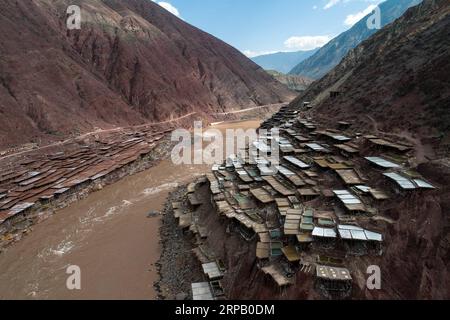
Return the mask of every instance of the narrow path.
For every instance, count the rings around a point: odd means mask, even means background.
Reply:
[[[61,146],[74,141],[83,139],[91,136],[97,134],[119,132],[123,130],[130,129],[136,129],[143,128],[149,126],[167,124],[179,121],[190,117],[199,113],[197,112],[192,112],[185,115],[181,116],[177,118],[167,120],[160,122],[153,122],[135,126],[123,127],[119,127],[108,129],[99,129],[94,131],[88,132],[73,138],[69,138],[62,141],[36,148],[37,149],[19,151],[2,157],[0,157],[0,161],[17,156],[26,154],[32,152],[40,151],[54,147]],[[213,116],[224,116],[232,114],[238,114],[248,112],[254,110],[258,110],[264,108],[268,108],[282,106],[288,103],[282,103],[276,104],[266,105],[255,107],[239,110],[232,111],[224,113],[217,113],[211,115]]]
[[[191,113],[184,115],[180,117],[160,122],[156,122],[148,123],[136,126],[124,127],[119,127],[108,129],[97,129],[97,130],[85,133],[74,138],[69,138],[59,142],[54,143],[34,149],[21,151],[4,156],[0,158],[0,160],[4,160],[13,157],[33,152],[44,150],[52,147],[61,146],[68,143],[86,138],[96,134],[107,133],[119,132],[123,130],[130,129],[136,129],[143,128],[149,126],[167,124],[179,121],[197,114],[197,112],[191,112]]]

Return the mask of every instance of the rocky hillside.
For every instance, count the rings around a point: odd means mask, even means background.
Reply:
[[[365,291],[364,298],[445,299],[449,297],[449,272],[448,265],[450,240],[450,189],[450,151],[449,135],[450,129],[450,6],[449,0],[426,0],[418,6],[410,9],[399,19],[379,32],[350,52],[336,68],[314,84],[291,104],[292,107],[301,107],[304,101],[312,101],[313,109],[305,114],[312,116],[326,126],[333,127],[341,120],[353,122],[352,129],[358,132],[370,132],[410,143],[416,150],[415,158],[411,163],[417,171],[431,181],[441,186],[435,194],[424,198],[415,194],[386,211],[396,222],[389,228],[388,245],[379,263],[382,270],[390,270],[383,276],[382,285],[387,295],[381,295]],[[329,91],[340,92],[337,97],[331,98]]]
[[[450,114],[449,110],[450,100],[450,3],[445,0],[427,0],[422,4],[408,10],[405,15],[370,38],[348,54],[339,65],[319,81],[310,86],[307,91],[291,103],[300,107],[303,101],[312,101],[315,107],[311,112],[325,121],[332,122],[343,120],[354,121],[361,129],[368,128],[408,138],[413,142],[417,139],[421,139],[423,143],[429,143],[435,146],[440,143],[447,143],[450,129]],[[341,92],[338,97],[330,98],[330,91]]]
[[[302,76],[294,75],[288,75],[272,70],[268,70],[267,72],[271,75],[277,80],[285,85],[292,90],[299,92],[306,90],[309,85],[313,82],[313,80]]]
[[[0,2],[0,146],[4,147],[28,142],[39,142],[93,130],[96,126],[104,128],[167,120],[193,112],[210,113],[288,101],[292,96],[292,92],[239,52],[223,42],[177,18],[152,1],[140,0],[37,0],[24,1],[6,0]],[[65,21],[67,7],[74,4],[81,6],[82,23],[81,30],[67,30]]]
[[[318,51],[318,48],[313,50],[292,52],[279,52],[271,54],[263,55],[252,58],[252,60],[266,70],[275,70],[282,73],[288,73],[297,65],[306,59],[310,57]]]
[[[364,18],[347,31],[341,34],[332,40],[312,56],[300,63],[290,71],[290,74],[302,75],[314,79],[319,79],[336,66],[349,51],[378,31],[377,29],[369,29],[367,26],[367,18]],[[407,9],[420,3],[423,0],[387,0],[379,5],[381,13],[381,26],[383,27],[390,23],[402,15]]]

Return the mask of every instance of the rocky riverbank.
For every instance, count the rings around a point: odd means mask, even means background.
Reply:
[[[162,211],[162,217],[160,231],[161,255],[160,259],[156,265],[157,266],[160,279],[154,286],[158,293],[158,299],[181,300],[190,298],[191,294],[191,283],[201,281],[203,276],[201,272],[201,267],[192,252],[193,247],[191,243],[196,240],[193,236],[186,233],[178,227],[178,223],[174,215],[174,211],[172,205],[173,202],[180,202],[182,210],[188,210],[186,203],[187,186],[182,186],[170,194],[166,202]]]

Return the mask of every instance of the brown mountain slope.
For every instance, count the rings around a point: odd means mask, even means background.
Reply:
[[[446,0],[425,0],[422,4],[409,10],[401,17],[351,51],[339,65],[322,79],[314,83],[289,106],[293,109],[301,108],[306,101],[311,101],[313,108],[309,111],[302,112],[302,116],[312,116],[322,127],[335,128],[340,120],[352,121],[351,130],[387,137],[394,141],[407,142],[414,146],[416,152],[407,165],[439,187],[434,193],[428,194],[413,193],[384,206],[379,213],[393,220],[381,228],[386,238],[386,246],[383,251],[383,255],[376,263],[383,270],[381,291],[362,290],[356,294],[356,298],[384,299],[388,298],[403,299],[447,299],[450,295],[449,249],[450,245],[450,163],[449,159],[450,101],[450,2]],[[339,96],[331,98],[330,91],[340,92]],[[360,287],[365,289],[364,282],[360,282]]]
[[[308,86],[312,84],[314,80],[313,80],[309,78],[297,75],[284,74],[280,72],[273,70],[267,70],[267,72],[275,78],[275,79],[284,84],[289,88],[295,91],[300,92],[305,91]]]
[[[107,127],[165,120],[195,111],[209,113],[288,101],[293,93],[269,76],[258,66],[232,47],[175,17],[150,0],[40,0],[22,1],[6,0],[0,2],[0,147],[68,135],[91,130],[95,127]],[[78,3],[82,10],[82,30],[67,31],[65,23],[67,6]]]
[[[299,106],[302,102],[311,100],[315,106],[311,112],[318,118],[330,123],[342,120],[352,120],[362,130],[366,129],[385,132],[404,137],[412,136],[416,138],[444,142],[450,130],[450,2],[442,0],[427,0],[417,7],[410,9],[400,18],[364,42],[348,54],[338,66],[322,79],[309,87],[307,91],[293,102],[291,106]],[[340,97],[330,98],[329,91],[341,91]]]

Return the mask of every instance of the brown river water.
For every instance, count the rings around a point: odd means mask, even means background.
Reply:
[[[210,165],[175,165],[169,159],[148,170],[123,179],[58,212],[53,216],[33,227],[33,231],[23,239],[13,245],[0,255],[0,299],[155,299],[157,294],[152,285],[159,278],[155,265],[160,255],[159,233],[160,217],[148,218],[147,214],[153,210],[161,210],[168,194],[176,188],[208,172]],[[81,271],[81,290],[68,290],[66,286],[67,275],[66,270],[69,265],[79,266]],[[212,127],[220,130],[258,128],[260,121],[254,121],[222,123]]]

